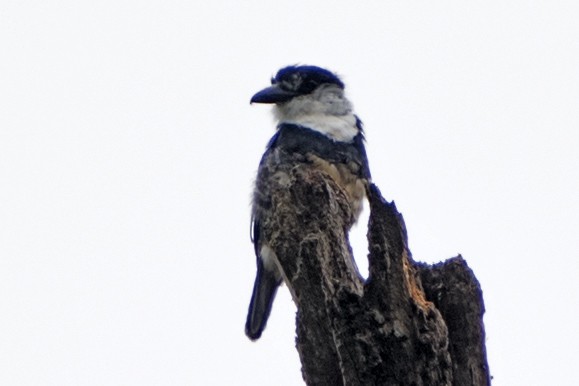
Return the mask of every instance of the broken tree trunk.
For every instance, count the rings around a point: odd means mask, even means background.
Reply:
[[[269,220],[278,223],[264,231],[277,255],[287,283],[297,307],[297,348],[301,359],[303,378],[308,385],[490,385],[482,319],[484,308],[480,286],[461,256],[434,266],[414,263],[410,254],[404,221],[394,204],[384,201],[376,185],[369,186],[370,217],[368,233],[369,249],[369,277],[365,281],[357,270],[348,241],[348,234],[353,218],[345,193],[325,173],[303,164],[288,171],[289,179],[281,179],[272,193],[273,217]]]

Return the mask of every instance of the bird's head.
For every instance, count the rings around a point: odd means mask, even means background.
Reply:
[[[272,85],[256,93],[251,99],[251,103],[259,103],[274,104],[273,114],[279,124],[294,124],[317,131],[335,140],[349,142],[362,131],[360,122],[354,114],[351,103],[344,94],[344,84],[337,75],[325,69],[314,66],[303,65],[301,66],[289,66],[281,69],[271,81]]]

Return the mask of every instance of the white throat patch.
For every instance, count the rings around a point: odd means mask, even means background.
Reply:
[[[348,99],[344,96],[343,90],[334,85],[322,85],[310,94],[294,98],[286,103],[276,105],[274,109],[274,114],[280,123],[288,123],[303,126],[319,132],[337,141],[346,142],[351,142],[355,136],[359,133],[356,123],[356,118],[352,111],[352,106]]]

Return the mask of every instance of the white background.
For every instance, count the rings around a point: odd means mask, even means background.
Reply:
[[[576,317],[579,304],[579,69],[579,7],[575,1],[407,1],[276,1],[1,1],[0,11],[0,385],[301,385],[300,365],[294,342],[294,307],[285,287],[280,292],[263,339],[253,344],[242,333],[255,270],[249,234],[249,197],[257,164],[274,127],[268,107],[248,104],[253,93],[268,85],[270,76],[287,63],[316,64],[342,75],[349,96],[366,127],[368,153],[374,181],[404,215],[415,260],[433,263],[462,253],[482,284],[486,306],[487,351],[494,385],[575,385],[579,342]],[[365,266],[364,219],[353,233],[357,260]]]

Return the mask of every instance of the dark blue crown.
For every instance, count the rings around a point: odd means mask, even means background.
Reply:
[[[283,88],[290,90],[302,95],[309,94],[322,84],[333,84],[343,89],[344,85],[337,75],[325,69],[316,66],[302,65],[300,66],[294,65],[281,68],[273,79],[272,77],[272,84],[276,84]]]
[[[324,84],[333,84],[344,90],[344,85],[337,75],[325,69],[315,66],[299,66],[295,65],[282,68],[271,80],[271,86],[260,91],[251,98],[251,103],[283,103],[287,102],[295,97],[310,94],[320,86]]]

